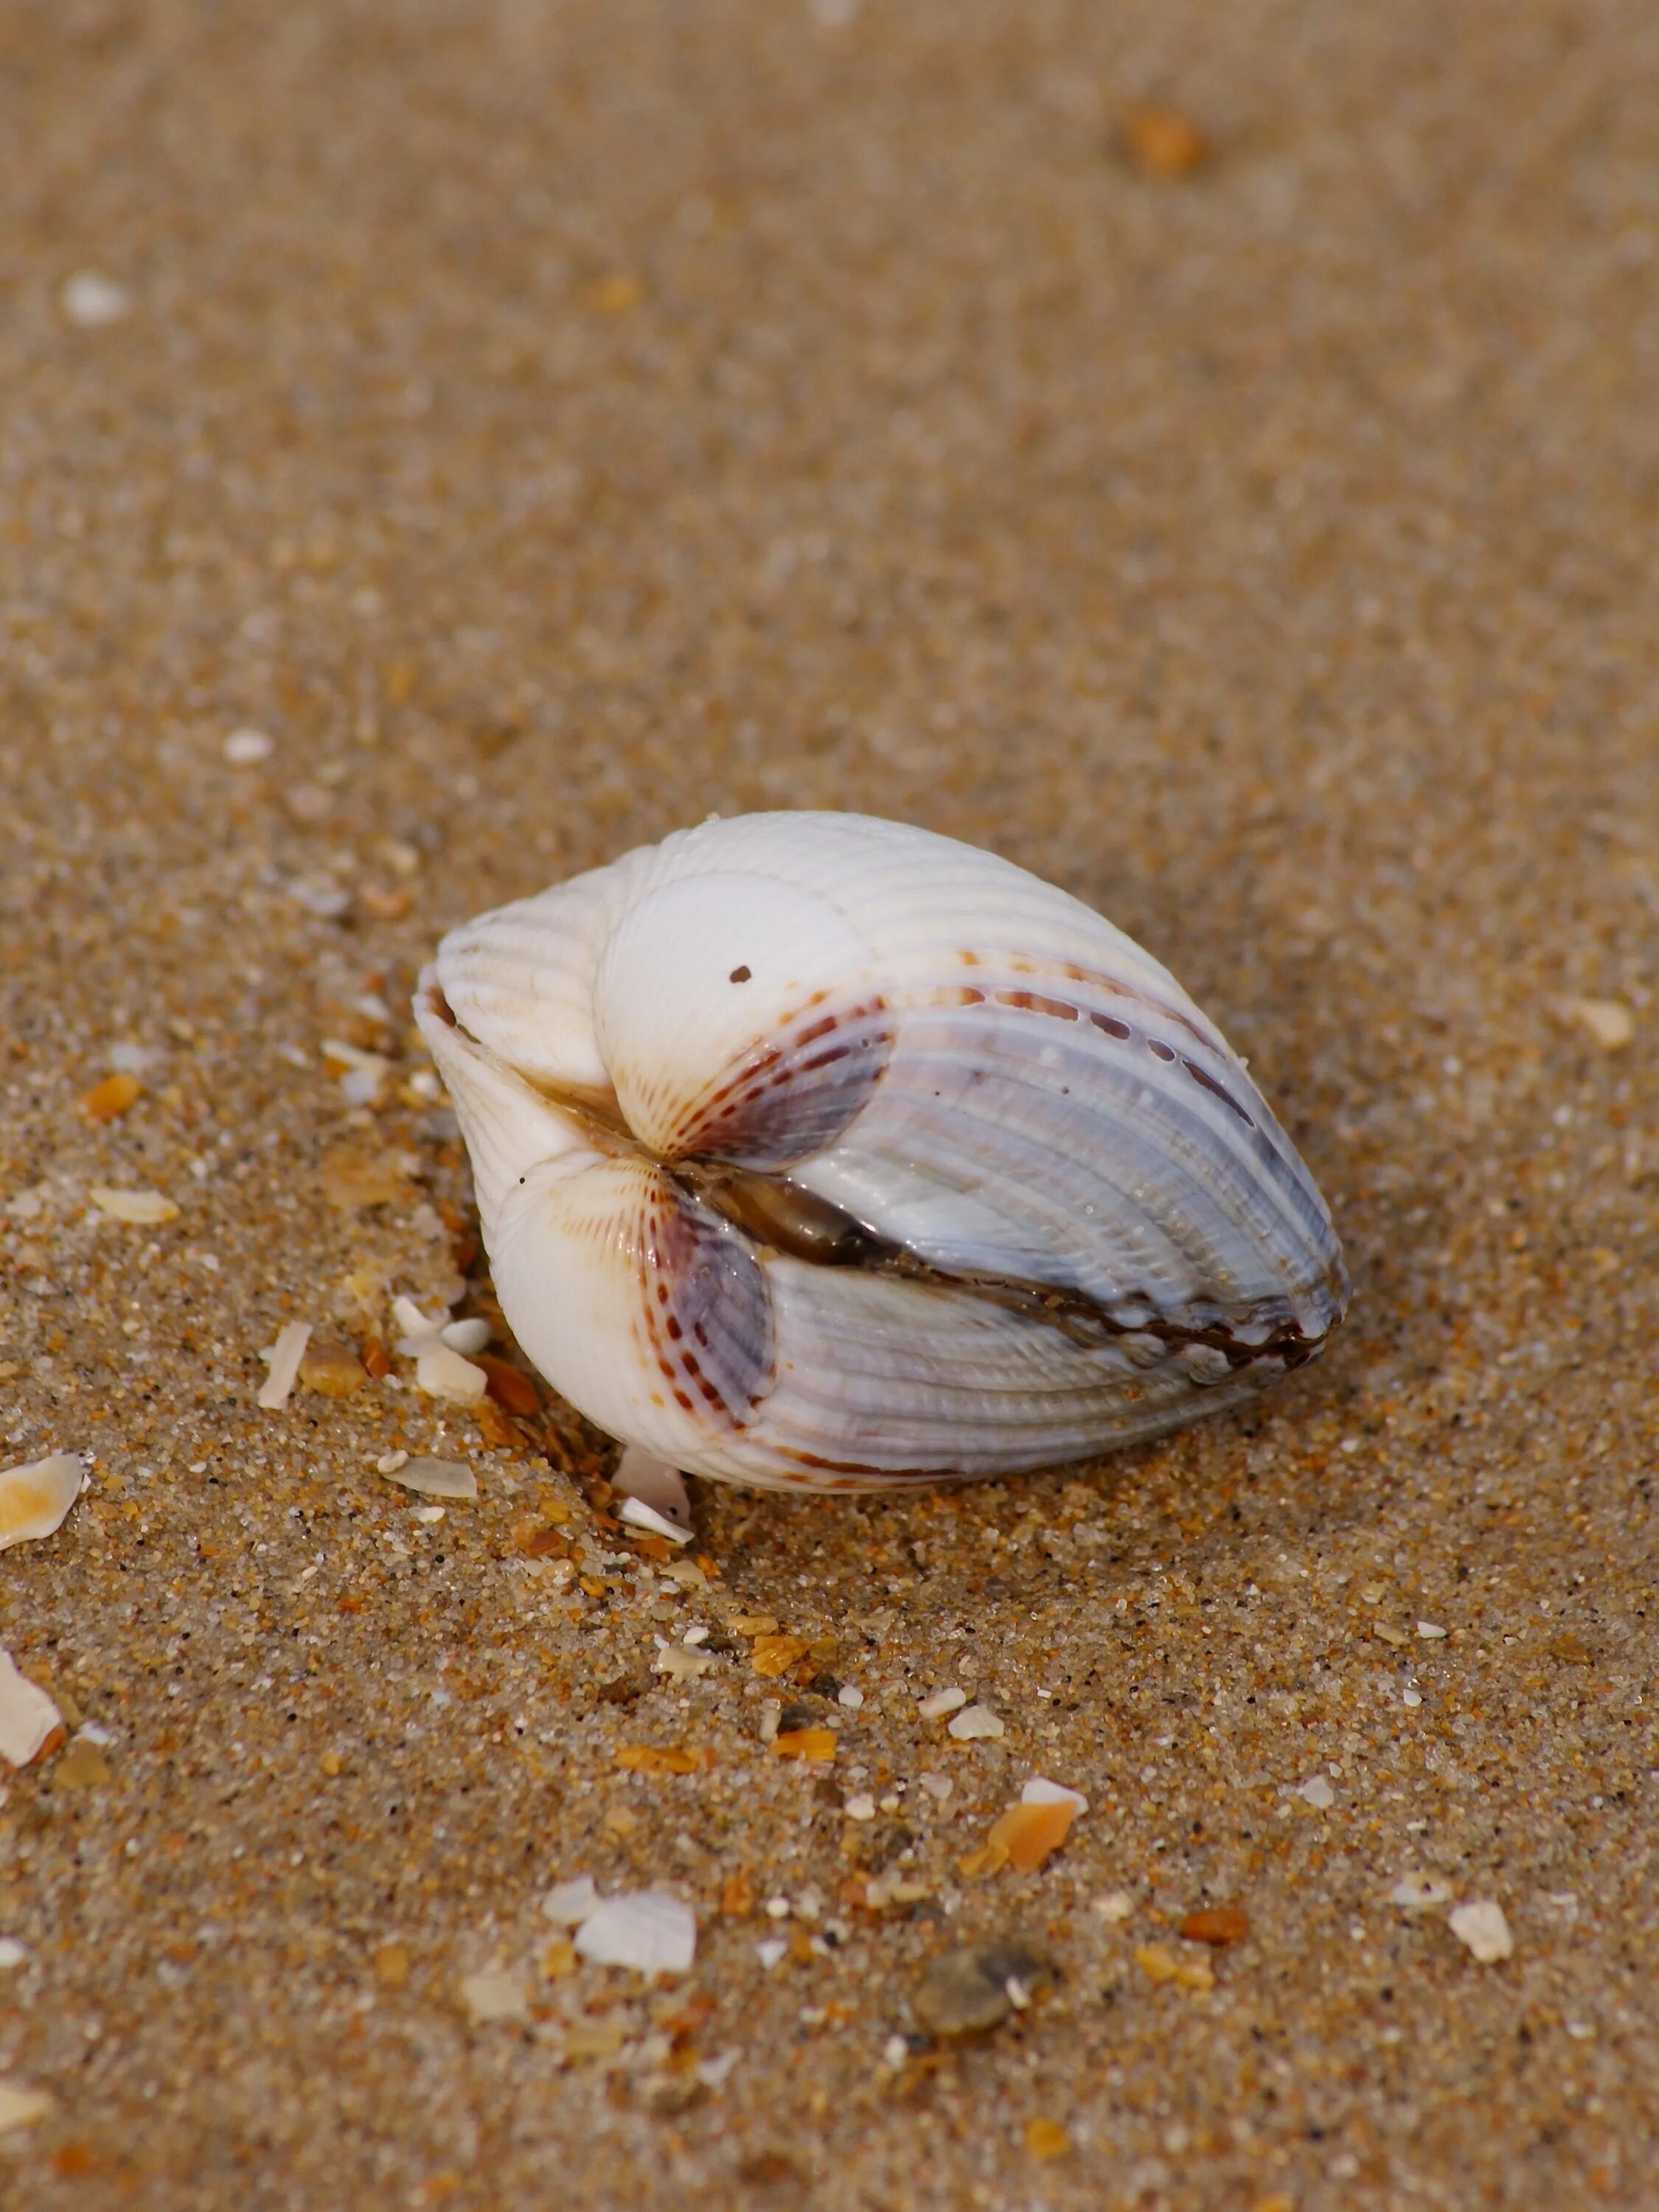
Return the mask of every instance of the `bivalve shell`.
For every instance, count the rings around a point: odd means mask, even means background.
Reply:
[[[462,1122],[501,1304],[529,1358],[591,1419],[674,1467],[750,1483],[842,1488],[993,1474],[1091,1455],[1240,1401],[1314,1356],[1344,1312],[1349,1286],[1324,1201],[1239,1060],[1165,969],[1089,908],[1000,859],[913,828],[852,816],[799,812],[713,820],[453,932],[421,980],[416,1014]]]

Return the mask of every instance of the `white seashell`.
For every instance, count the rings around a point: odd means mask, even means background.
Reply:
[[[82,1487],[86,1471],[84,1461],[79,1455],[56,1453],[33,1462],[0,1471],[0,1551],[21,1541],[42,1539],[53,1534],[62,1523]]]
[[[713,820],[452,932],[422,979],[415,1012],[465,1134],[497,1294],[521,1345],[553,1384],[597,1424],[673,1467],[754,1484],[845,1489],[1002,1473],[1096,1455],[1241,1401],[1315,1355],[1346,1308],[1349,1285],[1323,1200],[1236,1055],[1164,968],[1091,909],[1000,859],[912,828],[853,816],[799,812]]]
[[[15,1768],[30,1765],[63,1728],[62,1716],[49,1693],[20,1673],[9,1652],[0,1650],[0,1756]]]

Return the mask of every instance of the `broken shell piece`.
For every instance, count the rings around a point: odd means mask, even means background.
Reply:
[[[1199,1908],[1185,1914],[1179,1925],[1179,1933],[1184,1941],[1204,1944],[1214,1948],[1225,1948],[1245,1939],[1249,1930],[1249,1917],[1241,1908],[1224,1906]]]
[[[559,1926],[578,1926],[592,1914],[601,1900],[592,1878],[585,1874],[556,1885],[542,1900],[543,1914]]]
[[[58,1709],[48,1693],[21,1674],[9,1653],[0,1651],[0,1753],[13,1767],[23,1767],[33,1763],[56,1735],[61,1739],[64,1725]]]
[[[510,1972],[491,1971],[465,1977],[460,1984],[461,2001],[471,2019],[477,2024],[526,2019],[528,2014],[530,1990],[521,1977]]]
[[[668,1463],[631,1444],[624,1450],[611,1477],[612,1490],[625,1501],[618,1516],[625,1522],[645,1528],[681,1545],[690,1541],[695,1533],[690,1499],[682,1474]]]
[[[321,1054],[337,1077],[343,1097],[351,1105],[372,1105],[376,1100],[392,1065],[384,1054],[356,1048],[342,1040],[327,1039],[320,1045]],[[300,902],[317,912],[311,901],[301,896]],[[335,914],[343,911],[343,904],[334,908]]]
[[[1634,1035],[1635,1023],[1632,1009],[1620,1000],[1584,998],[1566,1000],[1560,1006],[1562,1018],[1583,1030],[1601,1049],[1607,1053],[1620,1050],[1630,1043]]]
[[[14,2081],[0,2080],[0,2137],[48,2118],[56,2107],[50,2093]]]
[[[105,1078],[83,1094],[80,1103],[82,1110],[91,1120],[108,1123],[118,1119],[127,1112],[142,1094],[143,1085],[136,1075],[129,1071],[118,1071]]]
[[[412,1457],[394,1469],[387,1470],[387,1479],[404,1488],[427,1497],[450,1499],[474,1499],[478,1495],[476,1478],[467,1464],[429,1456]]]
[[[947,1732],[951,1738],[959,1741],[1000,1739],[1005,1734],[1005,1723],[991,1709],[981,1704],[975,1704],[955,1714],[947,1725]]]
[[[489,1324],[477,1318],[456,1322],[428,1319],[409,1298],[399,1296],[393,1303],[394,1319],[404,1334],[396,1343],[398,1352],[416,1358],[416,1385],[425,1395],[459,1404],[476,1404],[486,1395],[489,1382],[485,1372],[462,1355],[467,1351],[481,1351],[490,1337]]]
[[[696,1932],[696,1915],[683,1902],[662,1891],[648,1890],[618,1895],[600,1902],[581,1923],[574,1944],[579,1954],[593,1963],[629,1967],[642,1972],[684,1972],[690,1970],[695,1955]]]
[[[54,1533],[63,1522],[82,1487],[85,1474],[85,1463],[79,1455],[60,1453],[0,1472],[0,1550],[21,1541],[42,1539]]]
[[[283,1326],[272,1346],[259,1354],[270,1369],[266,1380],[258,1395],[257,1403],[263,1410],[278,1410],[284,1407],[298,1376],[311,1331],[309,1323],[294,1322]]]
[[[1491,1900],[1478,1900],[1457,1907],[1447,1917],[1452,1932],[1480,1963],[1487,1964],[1501,1962],[1513,1955],[1513,1938],[1501,1906]]]
[[[1431,1909],[1450,1903],[1455,1894],[1453,1885],[1442,1878],[1422,1873],[1410,1873],[1402,1876],[1389,1893],[1389,1902],[1404,1911],[1417,1911]]]
[[[488,1379],[483,1370],[441,1341],[423,1348],[416,1358],[416,1387],[426,1395],[449,1402],[471,1405],[478,1403],[487,1394]]]
[[[1033,1873],[1065,1842],[1074,1818],[1087,1808],[1087,1800],[1081,1794],[1039,1777],[1026,1783],[1019,1802],[1006,1808],[993,1825],[984,1846],[961,1861],[961,1870],[967,1876],[995,1872],[1011,1863],[1018,1873]]]
[[[953,1714],[968,1703],[968,1692],[957,1685],[933,1692],[920,1701],[917,1709],[920,1717],[930,1720]]]
[[[94,1206],[108,1218],[132,1225],[152,1226],[167,1223],[179,1217],[180,1207],[163,1194],[153,1189],[132,1189],[91,1185],[88,1194]]]

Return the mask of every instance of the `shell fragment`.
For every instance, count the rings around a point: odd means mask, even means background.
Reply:
[[[9,1653],[0,1650],[0,1754],[14,1767],[23,1767],[32,1763],[64,1725],[58,1709],[48,1693],[21,1674]]]
[[[256,1403],[262,1410],[273,1411],[284,1407],[295,1382],[312,1331],[308,1323],[293,1322],[285,1325],[270,1347],[259,1355],[269,1366],[268,1377],[258,1394]]]
[[[61,1525],[83,1485],[86,1464],[78,1455],[54,1454],[36,1462],[0,1471],[0,1550],[19,1542],[48,1537]]]

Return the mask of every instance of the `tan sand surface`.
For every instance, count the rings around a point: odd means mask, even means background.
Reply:
[[[11,0],[0,40],[0,1465],[83,1451],[91,1480],[58,1534],[0,1555],[0,1644],[59,1702],[69,1740],[0,1785],[0,2203],[58,2208],[811,2208],[811,2212],[1340,2212],[1659,2203],[1654,1475],[1659,948],[1659,16],[1645,1],[1041,0]],[[1168,961],[1248,1056],[1333,1201],[1358,1293],[1333,1352],[1262,1407],[1095,1468],[884,1503],[698,1493],[699,1560],[646,1558],[610,1521],[611,1446],[561,1406],[477,1414],[422,1396],[405,1358],[349,1395],[255,1402],[279,1329],[387,1340],[389,1289],[493,1319],[462,1155],[404,1012],[415,969],[448,923],[706,813],[775,805],[862,808],[988,843],[1097,904]],[[670,1988],[580,1958],[541,1900],[583,1872],[606,1891],[664,1887],[697,1914],[696,1965]],[[912,2000],[937,1954],[1019,1939],[1054,1969],[978,2042],[931,2041]],[[1089,1808],[1032,1872],[973,1856],[1033,1774],[1080,1790]],[[398,1450],[469,1462],[479,1496],[432,1510],[375,1470]],[[832,1763],[781,1759],[761,1733],[782,1698],[835,1731]],[[1000,1717],[1001,1738],[957,1742],[918,1699],[954,1684]],[[1500,1907],[1512,1955],[1477,1957],[1449,1916]],[[702,1625],[707,1673],[653,1674],[659,1644]],[[160,1192],[177,1215],[125,1221],[93,1189]],[[1183,1939],[1187,1914],[1242,1912],[1237,1942]],[[122,1072],[142,1093],[102,1121],[80,1102]],[[757,1672],[763,1632],[805,1645],[785,1676]]]

